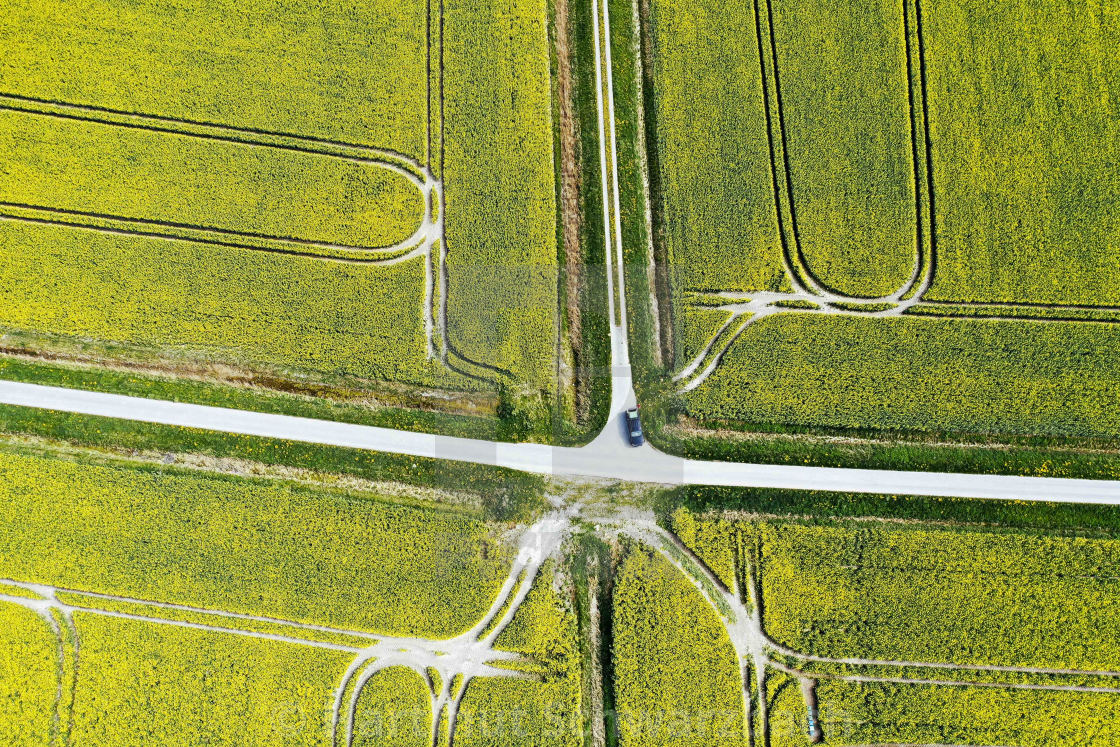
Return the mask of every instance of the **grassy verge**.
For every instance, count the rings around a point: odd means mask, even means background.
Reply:
[[[570,556],[568,567],[573,580],[580,639],[580,649],[583,660],[583,699],[584,747],[615,747],[618,742],[612,655],[613,587],[614,563],[609,546],[588,531],[578,537],[575,552]]]
[[[415,431],[426,431],[467,437],[495,439],[499,430],[497,418],[480,415],[460,415],[401,406],[384,406],[375,402],[372,392],[310,385],[296,394],[251,386],[235,386],[192,379],[63,363],[44,362],[15,358],[0,358],[0,379],[79,389],[88,389],[134,396],[341,421]]]
[[[714,432],[709,435],[683,434],[681,428],[669,426],[674,417],[663,404],[643,412],[652,441],[664,450],[692,458],[770,464],[813,465],[834,467],[1102,479],[1120,479],[1120,451],[1112,443],[1050,438],[1027,438],[956,444],[944,442],[949,437],[935,434],[824,432],[802,429]]]
[[[611,394],[609,328],[602,206],[601,176],[599,172],[597,110],[595,87],[595,51],[593,43],[591,0],[567,0],[573,113],[576,133],[576,158],[579,175],[578,205],[579,209],[579,248],[581,265],[576,290],[579,295],[580,345],[573,350],[573,375],[580,390],[579,396],[586,398],[586,417],[577,417],[577,423],[558,421],[554,441],[564,445],[577,445],[590,441],[605,425]]]
[[[638,45],[649,43],[642,35],[637,15],[637,0],[607,0],[610,13],[621,217],[620,222],[623,240],[627,307],[630,342],[630,357],[635,387],[643,401],[657,395],[665,370],[661,362],[657,314],[653,302],[657,280],[650,277],[651,226],[647,219],[648,205],[646,183],[647,176],[655,193],[658,176],[655,160],[647,165],[648,160],[657,156],[646,145],[654,136],[654,108],[650,99],[652,91],[648,80],[644,80]],[[655,210],[651,220],[656,221],[658,216]]]
[[[696,486],[684,486],[667,492],[661,496],[662,510],[669,511],[681,505],[694,511],[735,511],[796,518],[811,522],[862,518],[946,523],[995,525],[1008,528],[1031,529],[1051,533],[1120,532],[1120,507],[1101,505],[889,495],[876,494]]]
[[[332,474],[349,475],[373,481],[398,482],[422,487],[476,493],[488,517],[501,520],[514,520],[527,518],[543,507],[544,480],[540,477],[503,468],[288,441],[66,413],[30,408],[0,405],[0,433],[27,435],[74,446],[108,450],[162,451],[171,454],[196,454],[210,457],[241,459],[272,466],[281,466]]]

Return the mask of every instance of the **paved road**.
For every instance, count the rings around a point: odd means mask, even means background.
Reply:
[[[545,475],[598,477],[675,484],[698,484],[1013,499],[1120,504],[1120,482],[944,473],[932,473],[748,464],[686,460],[664,454],[647,445],[637,450],[626,445],[621,419],[613,416],[608,428],[591,443],[578,449],[534,444],[510,444],[398,431],[391,429],[30,384],[0,380],[0,403],[249,435],[502,466]],[[633,395],[618,398],[622,405]]]
[[[592,443],[580,448],[553,447],[539,444],[510,444],[399,431],[383,428],[4,381],[0,381],[0,403],[298,441],[502,466],[539,474],[609,478],[673,484],[694,484],[1074,502],[1120,504],[1120,482],[963,474],[868,470],[710,462],[677,458],[645,446],[635,449],[628,446],[620,414],[635,402],[627,345],[625,287],[619,289],[619,323],[610,329],[612,356],[612,400],[609,424]],[[604,205],[604,221],[613,231],[605,231],[605,260],[608,270],[608,299],[614,319],[613,264],[622,265],[622,243],[619,219],[616,157],[607,157],[604,143],[614,140],[614,131],[605,124],[613,121],[613,82],[609,62],[600,48],[597,72],[599,125],[602,189],[615,207],[615,223]],[[609,24],[607,7],[594,3],[595,11],[604,25]]]

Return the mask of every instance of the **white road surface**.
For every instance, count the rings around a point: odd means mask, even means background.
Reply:
[[[798,466],[748,464],[687,460],[665,454],[647,445],[634,449],[627,444],[620,416],[612,416],[610,424],[591,444],[577,448],[491,442],[402,431],[368,426],[6,381],[0,382],[0,403],[178,426],[507,467],[533,473],[566,477],[594,477],[673,484],[696,484],[1051,501],[1120,504],[1120,482],[1029,477],[850,469]],[[632,394],[616,401],[616,414],[631,400]]]
[[[0,381],[0,403],[177,426],[499,466],[535,473],[563,477],[594,477],[672,484],[690,484],[1029,500],[1108,504],[1120,504],[1120,481],[1110,481],[751,464],[689,460],[665,454],[647,444],[637,449],[628,445],[621,413],[636,402],[630,372],[626,329],[625,296],[620,287],[620,324],[611,327],[612,359],[612,400],[609,424],[592,443],[578,448],[490,442],[328,421],[6,381]],[[600,76],[605,71],[605,86],[599,86],[599,123],[603,195],[617,205],[614,158],[607,159],[604,144],[608,135],[604,111],[613,111],[613,97],[609,96],[604,107],[603,88],[614,90],[610,66],[600,59]],[[607,230],[604,250],[609,274],[616,255],[622,264],[621,232],[615,224],[615,247]],[[608,24],[606,8],[596,3],[596,12],[602,7],[601,21]],[[608,288],[610,300],[613,315],[613,287]]]

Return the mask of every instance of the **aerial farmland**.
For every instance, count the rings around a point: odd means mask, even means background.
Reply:
[[[873,438],[899,432],[941,441],[1008,442],[1034,435],[1069,444],[1090,441],[1113,449],[1120,429],[1117,392],[1120,297],[1116,99],[1118,89],[1116,8],[1044,2],[1004,3],[977,13],[952,0],[853,3],[840,13],[814,0],[764,0],[729,8],[718,2],[676,4],[650,0],[644,22],[651,143],[656,162],[649,171],[657,274],[658,351],[690,426],[676,431],[790,429]]]
[[[15,3],[6,5],[0,107],[2,160],[3,318],[8,348],[32,359],[81,363],[114,387],[104,369],[229,384],[251,393],[315,393],[344,403],[369,401],[470,414],[490,412],[499,383],[537,403],[572,396],[558,391],[558,250],[548,16],[541,2],[494,9],[484,4],[406,2],[303,8],[284,2],[240,3]]]
[[[344,0],[0,0],[0,744],[26,746],[433,747],[1112,747],[1120,742],[1120,60],[1120,3],[803,0]]]

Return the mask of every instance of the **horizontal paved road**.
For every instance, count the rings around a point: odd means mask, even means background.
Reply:
[[[574,449],[532,444],[509,444],[398,431],[384,428],[149,399],[0,380],[0,403],[242,434],[502,466],[539,474],[600,477],[676,484],[680,483],[824,490],[1120,504],[1120,482],[964,474],[868,470],[710,462],[675,458],[647,446],[635,450],[624,443],[619,417],[592,444]]]

